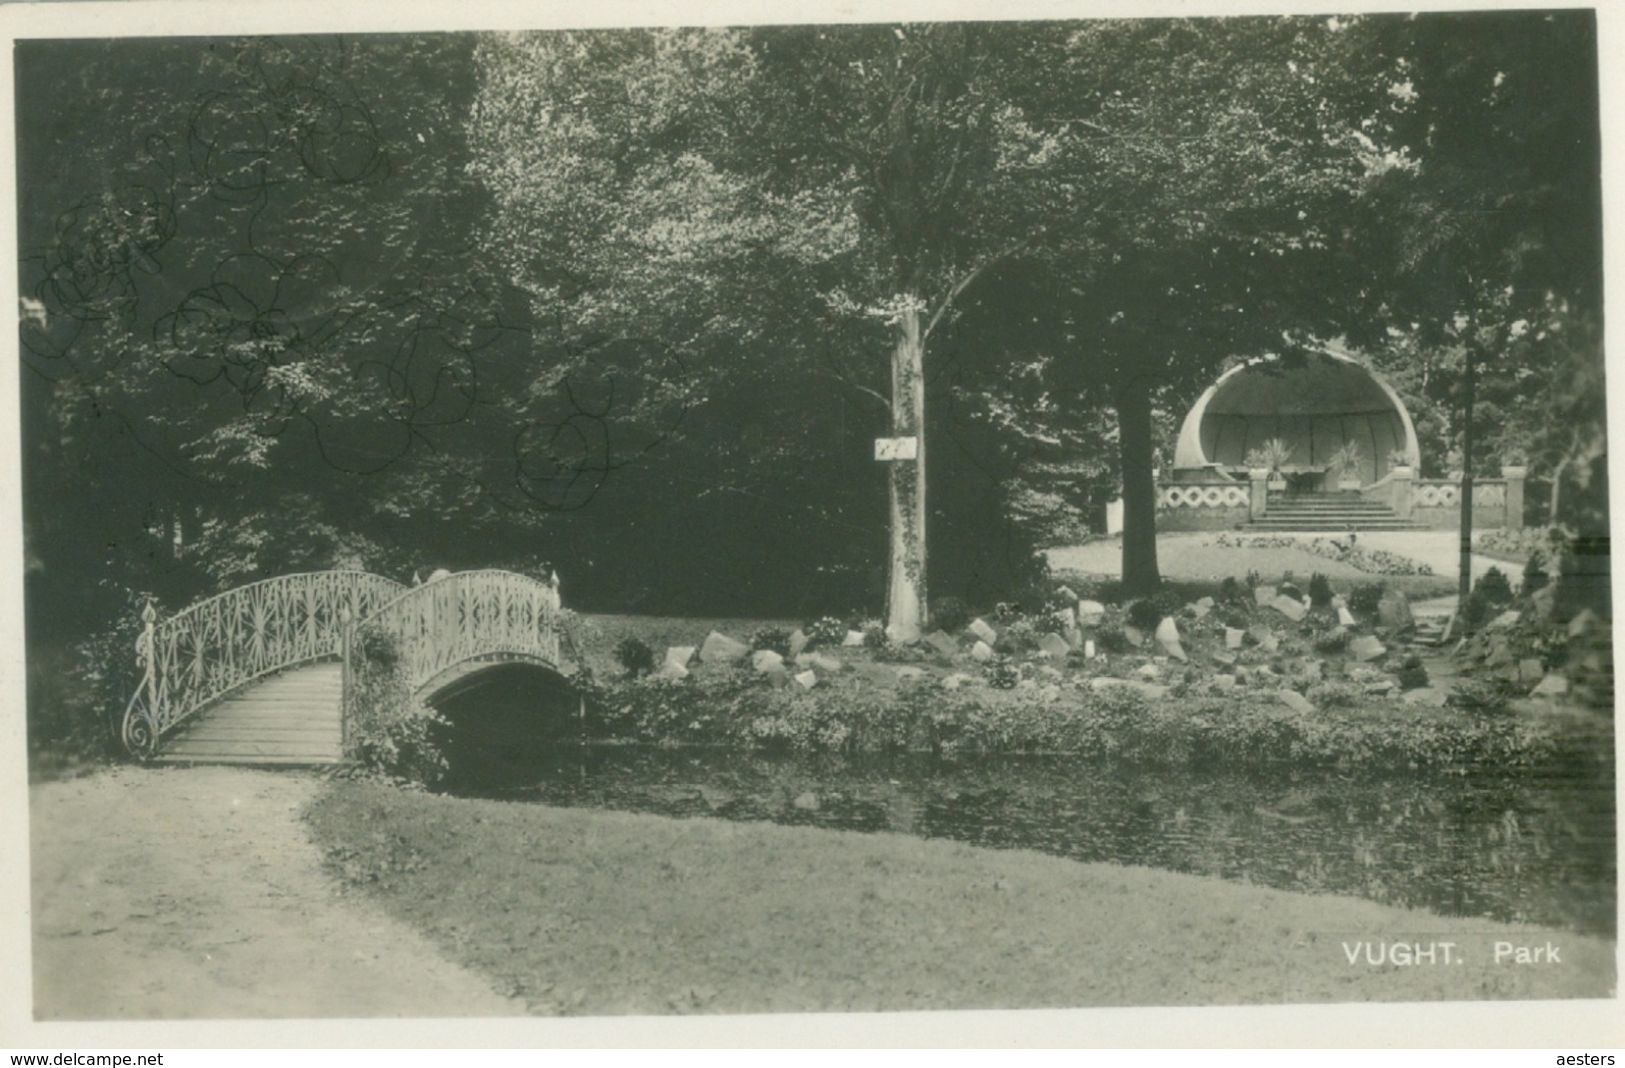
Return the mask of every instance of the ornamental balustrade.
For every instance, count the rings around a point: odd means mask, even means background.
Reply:
[[[397,663],[404,671],[408,687],[421,692],[448,670],[471,661],[519,660],[532,661],[556,669],[560,662],[560,599],[557,574],[547,582],[505,571],[486,570],[455,573],[408,590],[370,614],[357,628],[393,638]]]
[[[530,659],[556,669],[559,663],[560,601],[556,574],[549,583],[499,570],[456,573],[415,587],[360,571],[330,571],[285,575],[226,591],[159,622],[150,603],[143,611],[144,628],[135,645],[143,676],[125,711],[121,729],[123,743],[133,754],[151,756],[166,733],[215,701],[267,675],[313,661],[348,658],[354,632],[361,627],[393,636],[410,685],[420,690],[448,668],[476,659]]]
[[[1422,507],[1456,507],[1460,505],[1461,497],[1459,480],[1421,480],[1416,483],[1413,493],[1415,505]],[[1504,505],[1506,498],[1505,482],[1497,480],[1474,480],[1474,500],[1477,505],[1490,507]]]
[[[1172,483],[1159,487],[1158,496],[1159,506],[1165,509],[1188,508],[1249,507],[1249,489],[1246,483],[1225,482],[1221,483]]]

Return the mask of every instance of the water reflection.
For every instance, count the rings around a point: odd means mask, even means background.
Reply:
[[[1028,848],[1081,860],[1143,865],[1301,891],[1354,894],[1391,905],[1538,923],[1610,935],[1615,929],[1614,783],[1565,773],[1373,779],[1319,771],[1264,780],[1216,772],[1152,770],[1058,758],[1014,758],[951,762],[915,755],[854,759],[555,744],[528,752],[507,748],[457,754],[448,793],[551,804],[903,833],[1001,848]]]

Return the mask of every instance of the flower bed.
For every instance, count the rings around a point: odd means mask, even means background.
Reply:
[[[1247,535],[1221,534],[1214,539],[1216,545],[1234,548],[1263,548],[1298,549],[1328,559],[1339,561],[1366,573],[1393,576],[1428,576],[1434,573],[1431,566],[1388,551],[1364,549],[1335,539],[1320,537],[1309,539],[1267,535]]]

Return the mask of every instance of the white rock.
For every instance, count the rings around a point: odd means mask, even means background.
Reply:
[[[1161,648],[1170,656],[1181,661],[1188,661],[1188,657],[1182,647],[1180,634],[1175,620],[1171,617],[1166,617],[1159,622],[1155,634],[1155,638]]]
[[[773,650],[761,649],[752,653],[751,658],[753,668],[757,671],[764,673],[783,670],[784,661],[782,655]]]
[[[1084,652],[1085,658],[1091,660],[1095,658],[1097,654],[1095,642],[1091,639],[1086,639],[1084,643]]]
[[[1567,626],[1567,635],[1572,638],[1581,636],[1595,624],[1598,618],[1595,612],[1588,608],[1584,608],[1570,620]]]
[[[1278,596],[1270,602],[1270,606],[1294,622],[1300,622],[1307,613],[1307,608],[1303,602],[1284,596]]]
[[[1539,684],[1534,687],[1531,693],[1536,696],[1560,696],[1566,694],[1570,688],[1566,677],[1558,673],[1546,674]]]
[[[837,674],[844,670],[845,666],[844,662],[837,658],[826,654],[815,652],[804,652],[796,660],[797,666],[815,671],[822,675]]]
[[[1273,586],[1261,585],[1254,588],[1255,604],[1261,607],[1270,605],[1277,598],[1277,589]]]
[[[1041,654],[1052,659],[1065,659],[1071,651],[1071,647],[1066,640],[1055,634],[1045,633],[1038,640],[1039,649]]]
[[[970,652],[971,657],[979,662],[985,662],[991,660],[994,655],[993,649],[984,641],[979,640],[975,643]]]
[[[984,643],[991,645],[996,641],[997,635],[995,629],[981,618],[977,618],[972,621],[967,628],[968,632]]]
[[[864,640],[864,636],[861,631],[848,629],[841,643],[842,647],[858,647],[863,645]]]
[[[690,646],[670,646],[666,651],[664,663],[680,668],[686,668],[693,658],[696,652],[696,647]]]
[[[1373,660],[1379,658],[1386,652],[1386,648],[1380,640],[1370,635],[1360,635],[1351,641],[1348,646],[1349,652],[1362,662]]]
[[[1165,697],[1168,691],[1168,687],[1132,679],[1122,679],[1104,676],[1096,676],[1088,680],[1088,687],[1097,692],[1112,689],[1125,689],[1140,693],[1151,699],[1159,699]]]
[[[1337,616],[1339,624],[1346,627],[1356,625],[1356,619],[1346,606],[1340,605],[1337,608]]]
[[[1404,692],[1401,696],[1401,700],[1407,704],[1431,707],[1445,707],[1447,703],[1447,695],[1441,690],[1431,687],[1423,687]]]
[[[808,670],[799,673],[794,676],[794,681],[802,690],[809,690],[815,687],[818,682],[818,678],[815,672]]]
[[[1103,603],[1093,600],[1080,600],[1076,607],[1078,621],[1081,626],[1095,626],[1101,622],[1105,614],[1106,609]]]
[[[810,639],[802,628],[798,628],[790,634],[788,645],[789,655],[793,658],[799,654],[808,646]]]
[[[711,631],[706,638],[699,651],[700,660],[705,663],[727,662],[740,660],[750,652],[749,647],[744,643],[715,631]]]
[[[1314,705],[1306,697],[1292,690],[1279,690],[1276,697],[1280,703],[1300,713],[1314,712]]]

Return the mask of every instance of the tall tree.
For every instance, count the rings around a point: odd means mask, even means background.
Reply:
[[[479,172],[495,191],[502,210],[498,233],[519,281],[546,303],[563,302],[566,336],[592,340],[578,350],[594,351],[604,338],[637,335],[696,350],[728,338],[808,350],[782,332],[786,326],[877,338],[887,355],[889,389],[875,389],[867,373],[826,364],[842,382],[886,406],[892,435],[915,440],[913,457],[891,464],[887,619],[894,636],[914,638],[926,620],[926,375],[933,338],[965,292],[989,267],[1031,243],[1035,227],[1018,223],[1024,201],[999,150],[1004,100],[995,92],[1007,30],[974,24],[534,35],[494,39],[481,50],[484,79],[476,129],[481,149]]]
[[[83,586],[110,579],[179,598],[278,569],[317,566],[392,539],[384,530],[409,510],[420,527],[457,515],[465,533],[484,513],[514,523],[469,476],[492,480],[478,457],[505,454],[514,429],[494,399],[512,390],[514,333],[504,321],[504,296],[465,235],[483,194],[463,171],[461,114],[472,94],[471,40],[442,37],[30,42],[19,50],[19,98],[27,519],[37,578],[57,592],[38,603],[80,605]]]
[[[1086,22],[1027,37],[1020,68],[1033,74],[1011,92],[1019,111],[1027,166],[1040,173],[1058,211],[1026,265],[1012,265],[984,297],[992,321],[1012,300],[1031,309],[1037,328],[1008,336],[1011,343],[1046,355],[1056,385],[1070,383],[1114,412],[1124,500],[1123,578],[1128,591],[1149,594],[1160,582],[1155,540],[1154,409],[1180,410],[1228,361],[1275,352],[1291,358],[1313,337],[1343,333],[1351,274],[1343,251],[1356,220],[1352,209],[1369,174],[1384,165],[1358,122],[1374,108],[1368,85],[1350,68],[1343,24],[1323,18]]]
[[[1537,437],[1533,425],[1565,403],[1554,395],[1543,401],[1517,394],[1533,373],[1566,395],[1573,374],[1550,374],[1553,363],[1590,365],[1585,379],[1600,380],[1601,197],[1596,22],[1590,11],[1439,14],[1361,20],[1353,30],[1365,54],[1375,57],[1393,100],[1380,139],[1400,165],[1388,169],[1370,204],[1389,224],[1369,234],[1388,243],[1376,256],[1395,267],[1371,292],[1382,303],[1377,315],[1439,352],[1461,416],[1457,430],[1462,461],[1461,585],[1465,595],[1469,578],[1473,480],[1484,420],[1472,417],[1481,381],[1508,398],[1497,420]],[[1587,420],[1596,430],[1560,453],[1587,457],[1586,466],[1601,462],[1600,422]]]

